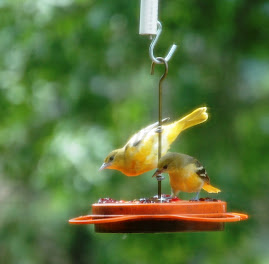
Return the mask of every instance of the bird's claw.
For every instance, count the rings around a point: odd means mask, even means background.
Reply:
[[[159,126],[158,126],[155,131],[157,133],[162,133],[163,131],[163,129]]]
[[[165,179],[165,177],[164,176],[160,174],[161,175],[157,175],[156,177],[157,181],[161,181]]]
[[[197,193],[193,199],[190,199],[190,201],[199,201],[199,197],[200,191],[198,192]]]

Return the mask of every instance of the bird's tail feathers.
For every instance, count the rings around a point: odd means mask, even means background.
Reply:
[[[206,121],[208,118],[207,107],[200,107],[189,114],[183,118],[178,121],[179,124],[180,122],[183,126],[182,125],[182,130],[184,130],[188,128]]]
[[[207,108],[208,107],[202,107],[195,110],[191,113],[189,114],[177,121],[164,127],[164,132],[167,136],[168,144],[169,145],[175,140],[182,131],[188,128],[198,124],[204,122],[208,119]],[[166,142],[164,142],[163,146],[165,146]],[[165,137],[166,136],[162,137],[165,138]]]
[[[221,190],[217,188],[216,188],[211,185],[207,183],[206,182],[203,186],[203,189],[209,193],[217,193],[221,192]]]

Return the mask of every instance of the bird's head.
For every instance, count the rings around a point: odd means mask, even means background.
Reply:
[[[175,168],[176,170],[177,160],[175,156],[175,153],[168,153],[162,157],[161,158],[158,163],[157,168],[157,169],[153,175],[152,177],[156,177],[158,175],[162,173],[167,173],[173,171]]]
[[[103,164],[102,165],[99,170],[100,171],[104,169],[118,169],[118,167],[121,162],[121,157],[120,152],[121,154],[121,149],[119,149],[111,151],[105,159]]]

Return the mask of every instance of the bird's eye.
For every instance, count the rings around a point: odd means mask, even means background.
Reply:
[[[167,169],[168,167],[168,165],[164,165],[163,168],[163,169]]]
[[[113,161],[114,159],[114,157],[112,155],[109,159],[109,161]]]

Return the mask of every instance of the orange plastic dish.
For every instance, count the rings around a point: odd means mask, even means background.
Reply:
[[[96,203],[92,205],[92,214],[78,217],[69,220],[70,224],[95,224],[95,232],[106,233],[144,233],[167,232],[201,231],[219,231],[224,229],[224,222],[234,222],[248,219],[248,215],[239,213],[231,213],[227,212],[227,206],[226,202],[218,200],[214,201],[190,201],[180,200],[175,202],[165,203],[139,203],[135,202],[113,203]]]

